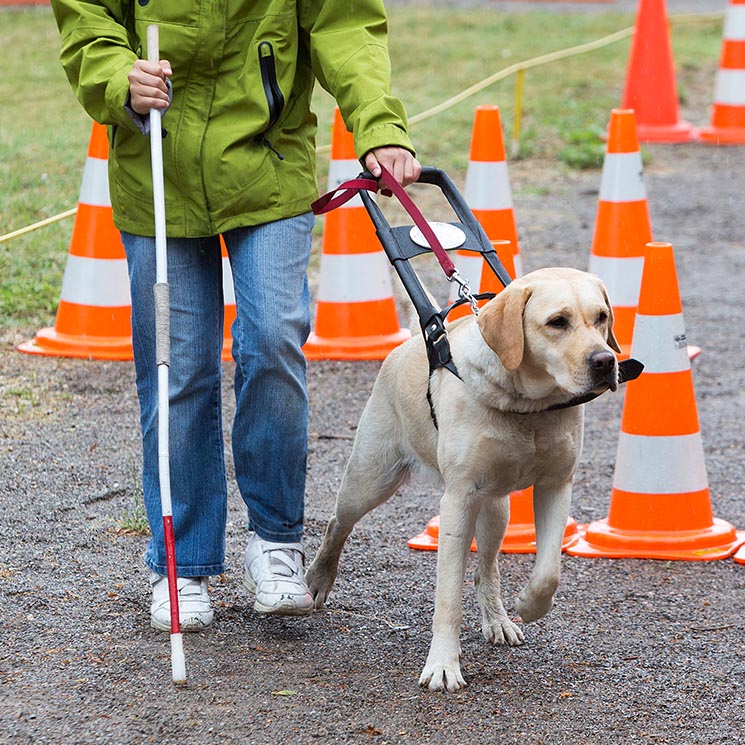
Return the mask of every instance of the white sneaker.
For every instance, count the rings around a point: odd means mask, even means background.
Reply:
[[[181,631],[192,632],[200,631],[210,626],[213,620],[213,612],[208,593],[208,577],[188,577],[177,579],[179,602],[179,612]],[[151,626],[156,629],[169,632],[171,628],[170,615],[170,601],[167,577],[151,572],[150,581],[152,590],[151,615]]]
[[[254,608],[258,613],[295,616],[311,614],[313,610],[314,603],[304,578],[304,551],[301,543],[277,543],[262,540],[254,532],[249,539],[246,549],[244,567],[245,572],[243,580],[245,586],[256,595]]]

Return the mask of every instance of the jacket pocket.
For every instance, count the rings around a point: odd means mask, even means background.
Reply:
[[[267,41],[261,41],[258,46],[258,54],[262,83],[269,110],[269,121],[265,131],[270,130],[277,122],[285,106],[285,100],[277,80],[274,49],[271,43]]]

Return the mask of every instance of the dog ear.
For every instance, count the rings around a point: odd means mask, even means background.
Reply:
[[[608,315],[608,335],[607,342],[612,349],[617,353],[621,352],[620,346],[617,341],[613,332],[614,318],[614,314],[605,285],[600,280],[600,285],[603,296],[605,302]]]
[[[504,290],[488,303],[484,307],[479,314],[477,322],[483,338],[489,347],[496,353],[506,370],[513,371],[519,367],[522,361],[524,352],[524,339],[523,316],[525,306],[531,294],[529,287],[523,287],[519,289],[508,288]]]

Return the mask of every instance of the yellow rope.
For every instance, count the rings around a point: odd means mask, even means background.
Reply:
[[[415,124],[432,117],[456,105],[497,82],[517,73],[522,73],[526,70],[553,62],[591,52],[632,36],[634,32],[634,27],[627,27],[597,40],[580,45],[544,55],[511,65],[476,83],[455,96],[434,107],[409,118],[409,124]],[[723,17],[721,13],[707,14],[683,14],[668,18],[669,22],[684,23],[695,22],[705,20],[717,20]],[[317,154],[330,152],[331,144],[317,147]]]
[[[415,124],[432,117],[456,105],[466,99],[499,81],[519,72],[553,62],[593,51],[633,35],[633,27],[628,27],[598,40],[563,50],[561,50],[511,65],[482,80],[442,103],[428,110],[410,118],[410,123]]]
[[[49,225],[74,215],[78,212],[76,207],[57,215],[40,221],[28,226],[7,234],[0,236],[0,244],[2,243],[29,233],[35,230]]]
[[[517,73],[546,64],[594,51],[632,36],[634,32],[634,27],[627,27],[597,40],[573,47],[539,56],[523,62],[516,63],[482,80],[453,97],[434,107],[409,119],[411,124],[420,122],[456,105],[464,100],[497,82]],[[689,14],[675,17],[675,22],[693,22],[701,20],[710,20],[721,17],[721,14]]]
[[[435,116],[453,107],[486,88],[516,73],[552,62],[593,51],[633,35],[634,27],[629,27],[597,40],[581,45],[551,53],[511,65],[478,82],[454,96],[431,108],[409,118],[409,124],[413,125]],[[317,153],[330,152],[331,144],[317,147]]]

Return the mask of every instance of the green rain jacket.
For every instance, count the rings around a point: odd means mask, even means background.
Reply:
[[[317,121],[309,106],[315,78],[336,99],[360,157],[377,146],[398,145],[413,151],[407,134],[405,112],[399,100],[391,96],[386,14],[381,0],[81,0],[51,0],[61,35],[61,61],[78,100],[95,121],[109,125],[109,184],[115,224],[120,229],[139,235],[154,235],[154,223],[149,141],[125,107],[128,97],[127,76],[138,56],[146,58],[146,26],[153,23],[159,26],[160,57],[172,63],[173,100],[162,122],[167,134],[163,141],[167,230],[169,236],[194,237],[213,235],[233,228],[254,225],[307,212],[317,195],[315,140]]]

